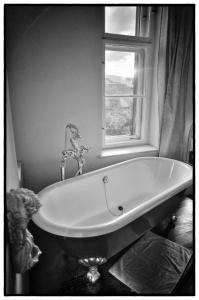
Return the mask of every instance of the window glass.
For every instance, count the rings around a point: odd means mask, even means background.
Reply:
[[[107,142],[112,142],[112,137],[130,137],[134,139],[140,139],[141,129],[142,104],[143,86],[144,77],[143,68],[144,54],[142,49],[136,50],[126,47],[125,52],[121,46],[113,45],[107,45],[105,52],[105,137]]]
[[[136,33],[136,7],[134,6],[124,6],[122,7],[106,7],[105,10],[105,32],[114,34],[129,35],[133,35],[133,37]]]
[[[106,50],[105,55],[105,75],[106,85],[105,83],[106,91],[106,95],[123,94],[132,94],[133,86],[133,82],[135,70],[135,53],[120,51],[116,51]]]
[[[149,37],[150,33],[150,24],[151,6],[114,6],[110,7],[106,6],[105,9],[105,32],[110,34],[114,34],[128,36]]]
[[[111,97],[106,97],[105,104],[105,123],[106,128],[105,133],[107,142],[112,142],[111,137],[130,137],[133,139],[140,139],[141,129],[142,105],[142,98],[124,97],[113,97],[109,96]]]
[[[139,94],[139,95],[143,94],[143,88],[144,90],[143,82],[144,78],[143,74],[144,70],[144,54],[142,50],[137,51],[131,50],[125,51],[121,50],[117,50],[117,47],[115,47],[115,50],[106,49],[105,52],[105,96],[114,95],[135,95]]]

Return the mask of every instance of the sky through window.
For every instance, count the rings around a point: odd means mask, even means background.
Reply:
[[[136,7],[134,6],[124,6],[122,7],[105,7],[105,32],[115,34],[130,35],[134,36],[136,32]]]

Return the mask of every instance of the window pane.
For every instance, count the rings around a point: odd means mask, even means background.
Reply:
[[[105,32],[115,34],[127,35],[131,35],[135,36],[136,30],[136,7],[134,6],[125,6],[121,7],[105,7]]]
[[[106,97],[105,106],[105,120],[106,126],[105,130],[106,137],[127,136],[132,136],[136,139],[140,139],[141,129],[142,105],[142,98],[122,97]]]
[[[106,50],[105,53],[105,95],[109,96],[110,95],[134,95],[143,94],[143,65],[144,61],[142,52]]]
[[[106,33],[123,35],[128,36],[149,37],[150,33],[150,26],[151,10],[151,6],[121,6],[117,7],[113,6],[115,7],[105,7],[105,31]]]

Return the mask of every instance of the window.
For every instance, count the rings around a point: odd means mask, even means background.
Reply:
[[[110,146],[136,143],[137,144],[144,143],[146,127],[146,122],[144,122],[143,116],[146,115],[146,110],[149,105],[147,103],[147,93],[146,89],[148,62],[150,39],[149,35],[150,29],[150,7],[122,6],[118,7],[105,7],[105,31],[104,54],[104,95],[103,118],[103,146]]]
[[[135,6],[129,7],[124,7],[126,6],[122,7],[106,7],[105,10],[105,32],[108,33],[126,35],[136,36],[136,8]]]
[[[105,7],[105,32],[111,34],[124,35],[128,36],[132,36],[149,37],[150,22],[151,14],[151,7],[149,6],[121,6],[117,7],[113,6],[114,7]]]

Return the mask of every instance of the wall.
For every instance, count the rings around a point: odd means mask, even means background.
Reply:
[[[7,191],[8,193],[11,188],[18,188],[17,164],[14,140],[12,123],[11,114],[10,103],[9,99],[8,86],[7,89],[7,101],[6,122],[7,120],[6,129],[6,136],[7,134],[6,143],[6,153],[7,151],[6,162],[7,167],[6,170],[6,193]],[[8,294],[13,294],[15,290],[15,274],[14,274],[11,262],[10,255],[10,246],[7,233],[6,232],[5,251],[6,266],[5,273],[5,292]]]
[[[7,86],[7,90],[6,94],[7,98],[6,113],[6,122],[7,120],[6,129],[6,192],[10,192],[10,189],[14,189],[19,187],[18,173],[17,168],[17,160],[15,148],[15,144],[13,131],[12,116],[10,104],[9,94],[8,85]]]
[[[28,27],[13,48],[8,57],[7,66],[10,87],[11,101],[16,142],[17,157],[22,163],[24,186],[37,192],[44,187],[60,179],[60,169],[59,169],[61,153],[64,147],[64,126],[69,122],[76,124],[80,129],[82,137],[81,144],[91,145],[92,149],[87,156],[87,163],[84,170],[86,172],[131,158],[133,155],[128,155],[105,158],[98,157],[101,151],[101,129],[102,89],[101,85],[102,77],[102,65],[103,7],[97,6],[51,6],[43,11],[41,15]],[[74,176],[76,170],[73,163],[68,163],[68,177]]]

